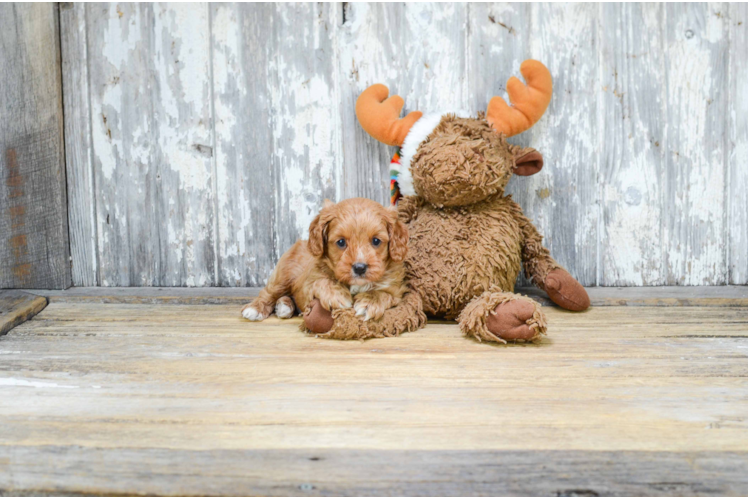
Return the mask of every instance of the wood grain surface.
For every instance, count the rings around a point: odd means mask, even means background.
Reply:
[[[59,29],[57,5],[52,3],[3,3],[0,7],[0,146],[0,288],[68,288],[71,284],[70,257],[66,195]]]
[[[0,340],[0,444],[0,490],[15,493],[38,492],[114,494],[488,494],[492,493],[545,494],[748,494],[748,328],[746,307],[595,307],[582,314],[547,308],[550,335],[538,344],[491,345],[463,338],[453,322],[431,322],[426,329],[397,338],[356,342],[327,341],[299,333],[297,319],[250,323],[240,318],[238,305],[54,303]]]
[[[85,10],[89,46],[98,49],[86,54],[90,83],[91,128],[94,184],[75,186],[76,176],[72,175],[71,189],[93,189],[96,208],[99,284],[103,286],[120,285],[133,286],[156,285],[201,286],[213,284],[215,279],[215,206],[213,189],[213,125],[209,16],[207,7],[176,4],[92,4],[76,8]],[[82,226],[76,238],[88,238]],[[88,268],[90,263],[80,262],[81,267]]]
[[[389,163],[393,150],[369,138],[355,121],[354,103],[363,88],[381,81],[405,99],[405,110],[483,112],[490,97],[505,94],[505,85],[525,58],[544,60],[554,76],[554,97],[544,119],[513,142],[538,148],[545,157],[545,169],[534,177],[513,179],[508,189],[538,226],[555,258],[585,285],[611,286],[748,284],[748,192],[746,131],[748,127],[745,44],[748,10],[741,4],[384,4],[368,3],[221,5],[101,4],[75,5],[61,17],[65,80],[74,82],[88,73],[90,85],[71,87],[66,102],[69,189],[71,193],[71,239],[75,285],[140,286],[261,286],[279,257],[296,239],[306,237],[307,226],[324,200],[361,196],[387,202]]]
[[[16,290],[0,290],[0,336],[4,335],[15,327],[31,318],[46,307],[48,300],[44,297]]]
[[[93,168],[88,63],[88,46],[85,4],[67,2],[60,5],[61,47],[63,96],[65,113],[65,154],[68,182],[71,187],[68,193],[68,205],[70,241],[70,250],[72,257],[72,280],[79,286],[96,286],[100,284],[98,273],[99,245],[97,234],[95,175]]]
[[[748,94],[745,90],[744,82],[748,81],[748,65],[734,62],[748,60],[748,3],[730,3],[729,8],[729,80],[730,104],[727,112],[730,116],[728,150],[729,158],[726,187],[726,199],[729,209],[725,235],[729,270],[729,283],[748,283],[748,240],[748,192],[743,186],[748,186],[748,121]]]

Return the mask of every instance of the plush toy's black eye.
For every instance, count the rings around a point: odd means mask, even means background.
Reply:
[[[346,243],[345,239],[342,238],[338,240],[337,239],[336,244],[337,246],[342,249],[346,247]]]
[[[375,237],[375,238],[372,239],[372,244],[375,248],[376,247],[380,246],[381,242],[381,240]]]

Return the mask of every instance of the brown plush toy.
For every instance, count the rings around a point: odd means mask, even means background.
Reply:
[[[519,68],[528,86],[512,76],[507,85],[511,106],[498,96],[491,99],[486,113],[474,118],[461,118],[454,115],[425,115],[417,111],[398,119],[404,101],[398,96],[388,97],[388,88],[379,84],[368,87],[359,98],[355,109],[359,122],[368,133],[383,143],[399,146],[400,171],[397,180],[403,196],[398,205],[401,218],[408,226],[410,237],[405,266],[411,289],[422,300],[410,302],[410,309],[393,308],[376,328],[387,332],[395,328],[387,322],[401,321],[420,306],[428,316],[457,320],[463,333],[484,341],[533,340],[546,332],[546,321],[538,303],[514,292],[514,284],[523,265],[527,276],[558,305],[571,311],[582,311],[589,307],[589,298],[583,287],[552,258],[542,243],[542,237],[517,204],[503,192],[512,175],[533,175],[543,168],[543,158],[537,151],[508,144],[506,138],[527,130],[542,117],[551,99],[552,81],[547,68],[538,61],[528,60]]]

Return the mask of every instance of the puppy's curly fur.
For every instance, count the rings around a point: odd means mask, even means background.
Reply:
[[[373,201],[362,198],[354,198],[335,204],[326,200],[324,207],[310,225],[308,241],[302,240],[293,245],[281,258],[266,286],[255,300],[243,307],[242,316],[253,321],[262,321],[275,311],[277,317],[286,318],[306,309],[310,302],[316,298],[326,310],[353,309],[354,313],[366,321],[381,319],[385,311],[399,304],[407,289],[404,283],[404,268],[402,263],[406,256],[408,237],[407,227],[399,219],[396,209],[388,209]]]

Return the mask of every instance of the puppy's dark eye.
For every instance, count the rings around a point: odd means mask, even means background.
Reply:
[[[372,239],[372,244],[375,248],[376,247],[380,246],[381,242],[381,240],[375,237],[375,238]]]
[[[342,238],[336,241],[336,245],[340,248],[343,249],[346,247],[346,243],[345,239]]]

